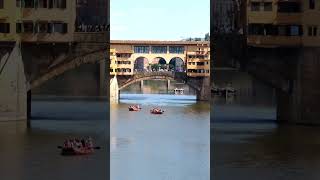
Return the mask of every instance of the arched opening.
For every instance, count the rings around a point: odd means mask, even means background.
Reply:
[[[134,65],[134,71],[140,71],[140,72],[144,71],[148,69],[148,59],[144,57],[139,57],[135,60]]]
[[[153,59],[151,63],[151,70],[154,71],[163,71],[168,69],[167,63],[165,59],[161,57],[157,57]]]
[[[184,62],[181,58],[177,57],[173,58],[172,58],[169,63],[169,70],[171,71],[180,72],[184,72],[185,70],[185,66]]]

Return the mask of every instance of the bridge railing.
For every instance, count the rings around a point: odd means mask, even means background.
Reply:
[[[184,72],[165,71],[150,71],[152,72],[145,71],[141,72],[137,71],[139,72],[134,72],[135,79],[136,78],[148,77],[155,76],[164,76],[173,78],[173,79],[185,81],[187,77],[187,74]]]
[[[148,72],[150,71],[145,71],[141,72],[137,71],[138,72],[134,72],[134,75],[137,77],[142,77],[157,76],[166,76],[173,77],[175,76],[175,72],[167,71],[154,71]]]

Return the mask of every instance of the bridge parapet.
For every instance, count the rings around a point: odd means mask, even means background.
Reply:
[[[145,77],[168,77],[178,80],[184,80],[182,81],[186,80],[187,76],[185,72],[180,72],[164,71],[155,71],[151,72],[134,72],[134,78],[137,79]]]

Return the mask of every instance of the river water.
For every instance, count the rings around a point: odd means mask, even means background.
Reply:
[[[6,122],[0,122],[0,180],[41,180],[45,179],[52,180],[68,180],[72,179],[83,180],[93,179],[104,180],[108,177],[109,167],[109,145],[108,136],[109,132],[108,111],[108,102],[97,100],[78,100],[53,99],[49,100],[34,100],[32,103],[32,113],[31,128],[27,129],[26,121]],[[96,150],[95,154],[88,156],[66,157],[60,155],[60,150],[56,147],[63,143],[64,139],[72,137],[85,137],[90,135],[95,141],[96,145],[101,146],[101,150]]]
[[[144,81],[144,85],[136,84],[121,92],[120,103],[111,105],[111,127],[111,180],[205,180],[209,180],[209,169],[210,127],[209,123],[210,115],[210,107],[209,103],[200,103],[195,100],[195,95],[186,87],[182,85],[172,83],[168,93],[165,81]],[[180,88],[182,87],[186,90],[186,95],[176,95],[170,94],[170,91],[176,87]],[[140,104],[142,108],[141,112],[128,112],[128,106],[132,104]],[[166,111],[161,115],[153,115],[148,111],[153,107],[160,107]]]
[[[229,71],[219,71],[215,73],[215,81],[217,85],[223,86],[227,83],[231,83],[238,91],[239,95],[233,98],[215,97],[212,102],[211,109],[211,178],[214,180],[313,180],[320,180],[320,127],[285,125],[280,125],[276,123],[276,101],[274,91],[270,88],[262,84],[244,73]]]

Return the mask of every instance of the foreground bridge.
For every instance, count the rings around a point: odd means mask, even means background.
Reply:
[[[276,90],[277,102],[277,121],[282,122],[300,124],[320,124],[320,112],[318,108],[320,105],[320,83],[320,62],[319,58],[320,50],[318,47],[286,46],[263,46],[263,44],[257,45],[254,43],[247,42],[246,38],[242,36],[226,35],[222,35],[215,38],[216,56],[215,66],[222,67],[237,67],[234,65],[240,65],[240,70],[247,72],[252,76]],[[277,44],[276,40],[273,44]]]
[[[114,100],[112,101],[117,101],[119,96],[119,91],[134,83],[139,82],[145,80],[159,79],[160,80],[173,80],[182,82],[188,85],[196,91],[197,95],[197,100],[202,100],[206,101],[210,100],[210,88],[210,81],[209,77],[196,78],[188,77],[186,73],[182,72],[159,71],[158,71],[154,71],[156,72],[136,72],[131,76],[115,76],[111,77],[110,84],[110,97]]]
[[[109,38],[108,32],[94,32],[90,33],[74,33],[74,37],[72,42],[41,42],[23,42],[20,44],[13,42],[0,42],[1,56],[0,67],[1,71],[0,76],[0,82],[2,86],[0,93],[2,101],[0,103],[0,110],[1,116],[0,120],[9,120],[14,119],[16,120],[30,118],[31,112],[31,92],[48,81],[62,75],[67,72],[77,68],[85,64],[95,64],[100,67],[99,81],[100,95],[107,96],[109,87],[105,87],[107,74],[108,65],[107,61],[109,56],[108,46],[106,42]]]

